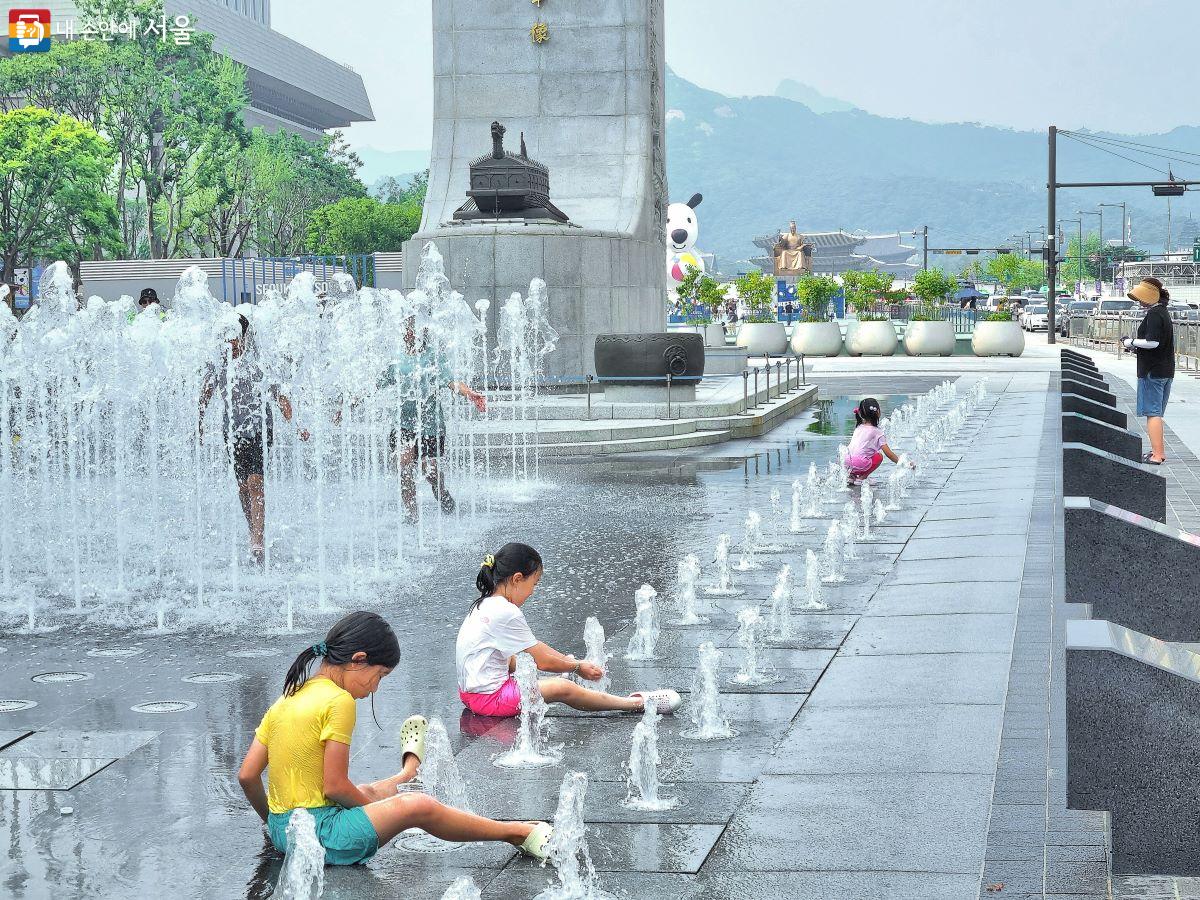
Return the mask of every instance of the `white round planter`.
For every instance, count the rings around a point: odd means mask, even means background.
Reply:
[[[846,338],[846,347],[849,354],[853,356],[869,355],[890,356],[896,352],[897,340],[895,327],[890,320],[857,322],[849,327]]]
[[[972,341],[972,349],[976,356],[993,356],[1006,355],[1017,357],[1023,353],[1026,338],[1018,322],[1012,321],[976,321]]]
[[[951,356],[955,350],[956,336],[953,323],[946,321],[910,321],[906,327],[903,340],[906,353],[911,356]]]
[[[786,351],[788,344],[787,334],[783,323],[773,322],[771,323],[744,323],[738,330],[736,342],[736,346],[745,349],[751,356],[766,355],[781,355]]]
[[[830,357],[839,355],[842,348],[842,335],[840,325],[835,322],[798,322],[794,324],[790,344],[792,352],[797,355]]]
[[[722,348],[726,347],[726,334],[724,325],[720,323],[713,323],[703,326],[703,334],[705,346],[712,348]]]

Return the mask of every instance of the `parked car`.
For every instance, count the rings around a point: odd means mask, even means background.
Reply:
[[[1095,311],[1097,304],[1091,301],[1076,301],[1064,302],[1061,298],[1056,310],[1056,332],[1063,337],[1069,336],[1070,321],[1071,317],[1078,317],[1090,315]]]
[[[1095,313],[1100,315],[1125,313],[1139,305],[1135,301],[1128,299],[1112,298],[1100,300]]]
[[[1020,312],[1019,320],[1023,329],[1031,332],[1041,330],[1047,330],[1047,305],[1036,305],[1032,302]]]

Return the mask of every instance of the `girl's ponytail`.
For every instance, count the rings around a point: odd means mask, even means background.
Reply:
[[[481,601],[496,594],[498,587],[518,572],[528,578],[542,569],[542,560],[539,553],[532,547],[522,543],[512,542],[503,546],[494,554],[488,554],[485,558],[476,579],[476,587],[481,595],[472,603],[471,610],[475,609]]]
[[[348,614],[332,626],[324,640],[301,651],[289,669],[284,681],[284,696],[294,695],[309,679],[308,670],[311,662],[322,657],[335,665],[350,663],[357,652],[364,652],[366,664],[394,668],[400,660],[400,648],[393,629],[381,616],[373,612],[357,611]]]
[[[288,670],[284,683],[284,696],[292,696],[307,681],[309,664],[318,657],[314,647],[307,647],[299,654]]]

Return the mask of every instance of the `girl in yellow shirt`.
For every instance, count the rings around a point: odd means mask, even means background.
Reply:
[[[239,781],[251,806],[266,824],[273,845],[282,852],[286,852],[286,827],[293,809],[306,808],[316,821],[317,836],[325,849],[327,865],[350,865],[364,861],[403,830],[416,826],[445,841],[505,841],[537,859],[545,859],[552,828],[545,822],[501,822],[447,807],[421,792],[397,794],[397,786],[413,779],[424,756],[425,719],[412,716],[402,725],[403,770],[382,781],[356,785],[347,775],[351,737],[355,722],[355,701],[372,695],[400,660],[400,648],[392,628],[376,613],[361,611],[348,614],[333,626],[323,641],[301,652],[288,671],[283,694],[264,715],[239,772]],[[318,672],[309,678],[308,667],[315,660],[321,660]],[[266,791],[261,780],[264,770],[269,775]]]

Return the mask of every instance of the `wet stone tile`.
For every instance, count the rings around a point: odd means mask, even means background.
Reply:
[[[112,764],[116,759],[47,759],[39,757],[0,756],[0,790],[69,790]]]

